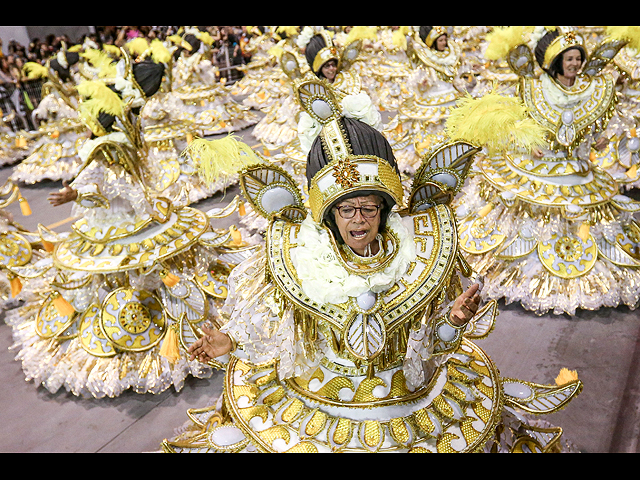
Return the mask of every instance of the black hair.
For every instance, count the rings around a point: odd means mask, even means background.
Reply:
[[[342,131],[346,133],[353,155],[372,155],[387,161],[398,173],[397,163],[392,148],[386,138],[376,129],[358,120],[346,118],[340,119]],[[332,161],[326,152],[322,143],[322,139],[318,137],[314,142],[307,159],[307,177],[309,188],[315,175],[323,168]],[[379,196],[383,201],[381,212],[380,233],[386,229],[387,221],[394,205],[389,198],[380,192],[374,191],[357,191],[340,198],[339,202],[352,198],[373,195]],[[339,245],[344,243],[332,213],[333,206],[325,213],[324,223],[331,231]]]

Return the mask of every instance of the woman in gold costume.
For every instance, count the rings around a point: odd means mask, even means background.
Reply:
[[[100,398],[118,396],[130,389],[138,393],[158,394],[172,386],[179,391],[188,375],[200,378],[210,375],[211,368],[190,360],[179,344],[193,341],[201,324],[226,296],[226,276],[232,267],[248,256],[249,247],[238,242],[229,231],[212,230],[209,215],[192,208],[177,205],[148,186],[145,161],[148,149],[132,100],[106,82],[82,82],[77,88],[81,97],[79,114],[95,135],[81,148],[82,168],[72,183],[49,197],[53,206],[74,202],[74,215],[78,217],[69,233],[56,234],[40,226],[40,233],[51,254],[44,262],[11,268],[11,272],[28,282],[24,292],[25,304],[7,315],[7,322],[13,329],[14,347],[27,379],[53,393],[63,388],[77,396]],[[151,62],[139,62],[127,69],[122,77],[151,97],[161,83],[163,68]],[[250,162],[256,161],[248,149],[242,152]]]
[[[489,333],[497,310],[494,302],[479,309],[478,284],[464,287],[463,274],[471,274],[459,253],[454,213],[442,200],[457,190],[440,190],[432,177],[446,175],[463,180],[477,149],[463,143],[445,145],[426,159],[407,205],[391,147],[378,131],[358,120],[342,117],[338,101],[324,83],[311,79],[297,86],[302,105],[324,128],[309,153],[308,171],[311,210],[304,208],[298,186],[283,172],[263,163],[244,169],[241,182],[248,198],[269,220],[265,247],[234,270],[230,279],[231,290],[223,311],[223,328],[204,330],[205,335],[189,348],[192,358],[207,362],[224,359],[226,370],[224,394],[214,406],[188,412],[192,422],[178,437],[162,444],[169,452],[419,452],[556,451],[561,445],[561,429],[526,425],[514,412],[519,408],[538,415],[562,408],[582,389],[581,381],[564,377],[558,386],[543,386],[501,377],[492,361],[472,341]]]
[[[180,99],[183,103],[182,108],[184,112],[200,131],[202,136],[207,136],[238,131],[254,125],[259,119],[256,113],[235,101],[232,97],[228,86],[218,81],[217,76],[218,69],[212,63],[212,51],[211,47],[213,40],[210,34],[195,27],[186,27],[185,34],[180,37],[178,45],[174,52],[175,58],[172,75],[172,90]]]
[[[484,146],[484,138],[504,127],[511,144],[494,148],[478,159],[473,177],[457,202],[461,245],[472,268],[486,278],[485,297],[492,299],[504,298],[508,302],[519,302],[527,309],[540,314],[547,312],[575,314],[576,310],[626,305],[634,309],[640,298],[640,228],[632,215],[640,210],[640,203],[620,194],[620,185],[612,175],[598,165],[598,159],[610,146],[611,140],[604,134],[616,108],[617,96],[613,79],[604,69],[626,41],[606,39],[589,54],[579,32],[553,27],[510,27],[499,38],[513,37],[511,46],[502,44],[510,66],[520,77],[519,98],[488,95],[480,100],[466,99],[452,116],[448,128],[450,136]],[[540,132],[537,140],[520,141],[535,131]],[[516,107],[521,113],[511,114],[506,104]]]
[[[33,184],[46,180],[58,181],[63,180],[68,181],[74,178],[82,162],[77,152],[90,135],[90,132],[78,116],[77,110],[78,98],[76,88],[81,79],[78,69],[81,59],[77,51],[70,52],[65,46],[57,55],[49,60],[44,67],[31,62],[26,64],[25,68],[29,78],[41,78],[46,79],[43,89],[43,99],[34,112],[34,117],[39,124],[37,132],[30,132],[29,139],[31,154],[15,167],[10,179],[16,183]]]
[[[419,26],[407,38],[407,53],[415,67],[407,81],[397,115],[389,121],[383,132],[393,147],[397,157],[400,170],[410,174],[415,173],[420,164],[421,158],[435,136],[443,134],[446,119],[457,101],[472,85],[467,85],[460,77],[460,70],[463,65],[460,45],[450,35],[446,26]]]

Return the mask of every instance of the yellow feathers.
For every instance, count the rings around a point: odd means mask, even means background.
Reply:
[[[150,50],[151,48],[151,57],[155,63],[168,63],[171,59],[171,53],[160,40],[156,39],[151,42]]]
[[[528,116],[526,107],[517,98],[501,96],[494,91],[477,100],[469,95],[460,100],[448,119],[446,127],[447,133],[452,140],[462,140],[473,144],[479,147],[485,147],[491,151],[500,151],[506,148],[516,148],[530,151],[545,144],[545,130]]]
[[[611,38],[615,40],[629,40],[628,47],[636,50],[640,50],[640,26],[607,26],[607,35]]]
[[[511,50],[521,44],[526,43],[524,38],[526,26],[510,26],[508,27],[501,27],[497,28],[488,34],[486,39],[488,43],[488,46],[485,52],[485,57],[489,60],[497,60],[504,59]]]
[[[410,27],[406,26],[402,26],[393,32],[392,37],[392,41],[393,45],[405,51],[407,47],[407,41],[406,37],[410,31]]]
[[[35,62],[27,62],[23,67],[23,72],[27,77],[29,79],[37,79],[46,78],[48,74],[48,68],[42,65]]]
[[[223,139],[210,141],[202,139],[195,139],[184,152],[183,155],[190,155],[196,166],[200,177],[206,182],[210,184],[214,184],[222,177],[234,175],[247,166],[262,162],[255,152],[248,146],[240,141],[233,135],[229,135]]]
[[[123,113],[123,106],[121,98],[105,84],[99,81],[87,81],[78,85],[78,93],[86,98],[81,103],[80,110],[84,113],[89,115],[96,119],[101,112],[120,117]]]
[[[290,37],[297,35],[299,32],[299,28],[301,27],[295,26],[278,26],[276,30],[277,35],[278,34],[282,34],[283,33]]]
[[[367,40],[365,39],[376,40],[377,38],[377,27],[358,26],[354,26],[350,31],[346,40],[344,44],[350,44],[358,40]]]
[[[101,78],[112,78],[116,76],[116,64],[112,58],[104,51],[93,49],[89,49],[79,55],[91,62],[91,65],[99,70],[98,76]]]
[[[208,32],[199,32],[197,36],[198,39],[202,42],[208,46],[212,46],[215,40]]]
[[[127,49],[132,55],[137,56],[141,55],[146,52],[149,47],[149,43],[146,39],[142,37],[138,37],[130,41],[125,45]]]
[[[119,47],[115,45],[114,45],[107,44],[103,45],[103,50],[110,55],[114,57],[119,58],[121,55],[121,51]]]

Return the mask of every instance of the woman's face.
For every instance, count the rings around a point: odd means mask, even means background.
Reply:
[[[441,35],[436,41],[435,46],[436,44],[436,50],[440,51],[444,51],[447,49],[448,45],[448,40],[447,35]]]
[[[372,244],[372,248],[378,234],[381,221],[381,217],[380,208],[383,204],[382,199],[376,195],[370,195],[346,200],[340,203],[333,209],[335,217],[336,224],[344,242],[358,255],[363,256],[368,245]],[[343,218],[350,217],[355,207],[356,211],[352,218]],[[368,212],[377,209],[374,216]]]
[[[324,77],[331,83],[335,80],[337,73],[337,63],[334,59],[329,61],[322,66],[321,71]]]
[[[583,62],[582,58],[582,54],[580,50],[576,49],[573,49],[568,51],[563,54],[563,60],[562,64],[564,75],[563,75],[566,79],[573,80],[575,79],[580,71]]]

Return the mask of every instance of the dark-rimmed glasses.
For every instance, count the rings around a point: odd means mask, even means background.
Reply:
[[[341,217],[346,220],[349,220],[354,218],[358,209],[362,216],[367,219],[372,219],[376,217],[378,213],[382,206],[378,205],[368,205],[360,207],[349,206],[335,207]]]

